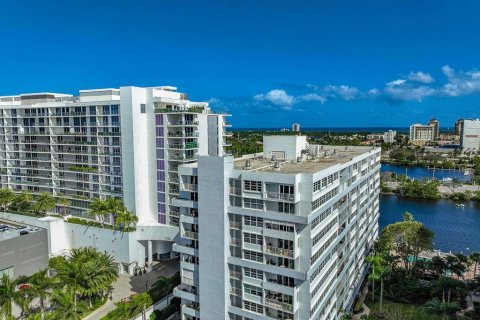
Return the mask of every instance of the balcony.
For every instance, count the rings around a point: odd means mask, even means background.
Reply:
[[[242,278],[242,273],[237,271],[234,271],[230,270],[230,277],[236,279],[241,280]]]
[[[241,246],[242,242],[241,244],[241,239],[237,238],[230,238],[230,244],[236,246]]]
[[[198,232],[191,231],[185,230],[184,229],[182,237],[191,239],[198,240]]]
[[[294,254],[294,251],[292,250],[286,249],[270,246],[266,246],[265,248],[265,252],[268,253],[282,256],[290,258],[293,258]]]
[[[270,192],[266,192],[264,196],[268,199],[275,199],[292,202],[294,201],[294,196],[295,195],[286,193]]]
[[[242,228],[241,223],[242,222],[230,221],[229,223],[230,227],[236,229],[240,229]]]
[[[284,311],[291,312],[293,311],[293,305],[289,303],[279,301],[273,298],[265,298],[264,301],[266,306],[272,307],[276,309],[279,309]]]
[[[193,184],[185,183],[183,185],[185,190],[193,191],[197,191],[198,187],[197,184]]]

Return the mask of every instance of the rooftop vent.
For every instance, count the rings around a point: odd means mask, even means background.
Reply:
[[[276,160],[273,167],[275,170],[279,170],[280,168],[280,164],[278,160]]]
[[[244,169],[248,170],[252,168],[251,163],[251,161],[250,160],[246,160],[245,163]]]

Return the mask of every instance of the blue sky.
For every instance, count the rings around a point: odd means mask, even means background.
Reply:
[[[256,1],[130,1],[48,1],[14,1],[0,0],[0,95],[42,91],[76,93],[80,89],[134,85],[143,86],[174,85],[195,100],[209,100],[214,109],[231,112],[234,127],[289,127],[294,120],[304,127],[373,126],[406,126],[413,122],[425,122],[434,115],[444,127],[452,126],[458,117],[480,117],[480,1],[296,1],[270,0]]]

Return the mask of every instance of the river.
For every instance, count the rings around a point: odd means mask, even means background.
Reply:
[[[422,179],[426,178],[430,179],[433,177],[440,180],[444,178],[455,178],[461,181],[468,181],[471,179],[471,175],[464,175],[463,171],[454,170],[450,170],[436,169],[435,170],[417,166],[409,167],[387,164],[382,164],[381,169],[382,173],[386,171],[393,172],[399,174],[407,174],[411,178],[418,179]]]
[[[457,207],[454,201],[446,199],[442,199],[434,201],[419,199],[413,199],[387,195],[380,195],[380,218],[379,218],[380,230],[387,225],[402,220],[402,216],[405,211],[411,212],[416,220],[422,222],[429,229],[435,232],[434,248],[446,252],[461,252],[468,254],[473,251],[480,252],[480,206],[473,202],[464,202],[465,206],[464,208]]]

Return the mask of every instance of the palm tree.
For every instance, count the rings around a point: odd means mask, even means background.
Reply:
[[[32,196],[31,192],[27,190],[23,190],[21,193],[17,194],[13,202],[10,206],[13,210],[19,211],[22,212],[26,212],[30,211],[31,208]]]
[[[28,277],[28,282],[31,286],[31,291],[34,297],[39,298],[41,312],[43,313],[45,309],[45,303],[47,299],[51,296],[51,289],[55,286],[56,282],[55,279],[48,276],[48,269],[43,269],[32,275],[29,279]]]
[[[0,314],[1,318],[5,318],[8,319],[12,317],[12,302],[17,300],[17,294],[16,288],[17,282],[12,280],[5,272],[0,279]]]
[[[372,280],[372,282],[380,280],[381,285],[380,292],[380,300],[379,309],[380,315],[382,312],[383,298],[384,282],[384,278],[388,272],[388,268],[383,260],[382,256],[380,254],[376,253],[375,255],[368,257],[367,256],[367,260],[372,266],[372,271],[368,278]]]
[[[90,209],[89,214],[95,217],[98,217],[102,224],[102,227],[104,227],[105,217],[109,214],[107,202],[99,198],[94,198],[90,206]]]
[[[52,305],[55,311],[51,315],[48,319],[55,320],[61,320],[65,319],[80,320],[82,319],[81,311],[85,311],[85,305],[81,303],[76,304],[76,294],[73,288],[67,288],[65,291],[56,289],[53,294],[52,299]]]
[[[478,264],[480,263],[480,253],[478,252],[473,252],[469,257],[470,261],[474,264],[474,271],[473,278],[476,278]]]
[[[114,198],[110,197],[106,199],[107,209],[110,214],[114,217],[115,221],[116,221],[117,216],[126,210],[122,200],[118,198]]]
[[[79,292],[83,295],[88,297],[90,308],[92,305],[92,296],[97,295],[107,292],[112,283],[118,279],[118,267],[113,257],[105,253],[102,253],[92,248],[83,248],[72,253],[72,260],[77,260],[81,261],[84,268],[84,274],[85,276],[80,283],[80,288]]]
[[[4,211],[15,199],[15,195],[11,189],[0,189],[0,205]]]
[[[23,317],[29,313],[30,309],[30,305],[34,297],[31,287],[26,287],[21,289],[17,291],[17,293],[14,299],[15,304],[16,304],[20,307],[21,311],[21,312],[20,316]],[[23,277],[21,282],[17,278],[17,284],[23,282],[23,280],[26,280],[26,277]]]
[[[127,230],[129,229],[131,225],[135,225],[138,221],[138,216],[137,216],[125,209],[123,212],[121,212],[117,218],[116,223],[120,228],[121,228],[123,224],[123,230]]]
[[[66,197],[64,196],[62,196],[57,199],[57,205],[61,207],[62,209],[62,213],[64,216],[67,215],[67,207],[71,205],[71,201]]]
[[[118,267],[112,256],[100,252],[93,248],[80,248],[71,250],[71,257],[56,260],[49,266],[57,272],[58,276],[67,287],[74,292],[73,301],[75,306],[77,303],[77,295],[85,296],[89,298],[90,305],[92,305],[92,296],[105,293],[114,281],[118,280]]]
[[[46,215],[48,211],[56,207],[56,200],[51,194],[47,192],[44,192],[37,196],[36,201],[33,207],[33,210],[38,213],[44,215]]]

